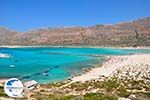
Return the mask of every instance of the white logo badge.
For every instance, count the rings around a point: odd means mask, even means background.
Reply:
[[[19,79],[15,78],[12,78],[6,81],[4,86],[4,90],[7,95],[11,97],[20,97],[22,92],[23,92],[23,85],[21,81]]]

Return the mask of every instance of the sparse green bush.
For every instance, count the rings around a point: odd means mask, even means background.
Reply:
[[[147,96],[149,99],[150,97],[150,93],[141,93]]]
[[[122,85],[118,90],[117,94],[119,95],[117,96],[124,97],[128,97],[131,93],[127,91],[126,90]]]
[[[0,86],[0,97],[7,97],[7,96],[4,91],[4,87],[2,86]]]
[[[111,79],[103,83],[104,88],[109,92],[114,90],[115,89],[119,86],[119,84],[116,79]]]
[[[106,95],[102,93],[88,93],[84,95],[84,100],[117,100],[117,97],[110,95]]]

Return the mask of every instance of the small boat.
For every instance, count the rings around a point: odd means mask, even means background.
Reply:
[[[8,67],[13,68],[15,67],[15,65],[11,65]]]
[[[10,56],[11,55],[7,54],[0,53],[0,58],[10,58]]]
[[[40,75],[42,73],[34,73],[36,74],[32,74],[35,75]]]

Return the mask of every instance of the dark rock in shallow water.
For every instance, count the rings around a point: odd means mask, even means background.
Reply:
[[[58,68],[60,66],[54,66],[54,68]]]
[[[60,66],[55,66],[51,68],[48,69],[51,70],[52,70],[59,67]]]
[[[15,62],[18,62],[18,60],[15,60]]]
[[[50,71],[48,70],[47,70],[42,73],[48,73]]]
[[[55,68],[58,68],[60,66],[55,66],[51,68],[49,68],[49,69],[42,72],[40,72],[33,74],[29,76],[27,76],[21,77],[24,79],[28,79],[32,76],[41,75],[45,76],[49,76],[49,71]]]
[[[24,76],[21,78],[25,79],[29,79],[31,77],[29,76]]]
[[[37,75],[40,75],[42,73],[36,73],[31,76]]]
[[[18,78],[21,76],[19,75],[7,76],[2,76],[4,75],[0,74],[0,79],[4,79],[15,78],[13,77]]]

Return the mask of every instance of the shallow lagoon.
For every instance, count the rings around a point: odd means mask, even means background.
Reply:
[[[84,69],[92,67],[97,64],[101,63],[104,59],[106,54],[107,55],[123,55],[143,53],[150,53],[150,49],[127,49],[107,48],[78,48],[52,47],[39,47],[35,48],[0,48],[0,53],[12,55],[11,56],[10,58],[0,58],[0,78],[7,78],[16,77],[21,79],[22,80],[30,80],[34,79],[40,83],[44,83],[61,81],[67,79],[72,76],[81,73]],[[10,65],[12,65],[15,67],[10,67]]]

